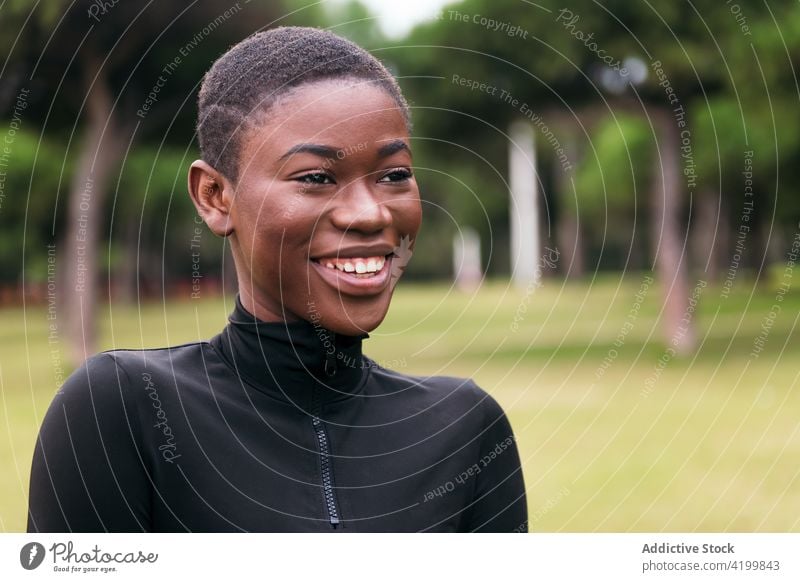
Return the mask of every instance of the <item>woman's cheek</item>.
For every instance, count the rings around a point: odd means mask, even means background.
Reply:
[[[401,234],[406,234],[415,237],[421,225],[422,214],[421,203],[418,197],[416,198],[409,198],[403,201],[398,201],[394,207],[393,212],[397,229]]]

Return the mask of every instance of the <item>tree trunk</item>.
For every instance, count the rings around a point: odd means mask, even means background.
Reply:
[[[508,150],[510,195],[509,200],[511,253],[511,278],[515,285],[522,289],[530,289],[531,285],[538,286],[541,280],[542,269],[539,214],[538,183],[535,137],[531,124],[523,121],[517,121],[510,124]]]
[[[580,205],[578,201],[571,202],[575,195],[573,181],[577,159],[577,141],[573,132],[568,130],[565,134],[564,141],[564,150],[570,163],[566,169],[556,156],[554,163],[554,184],[559,204],[558,211],[558,242],[560,254],[560,268],[566,279],[576,279],[582,277],[585,273],[585,265],[580,218]]]
[[[138,260],[142,245],[139,239],[139,216],[134,212],[130,217],[124,217],[121,225],[123,245],[122,254],[122,264],[118,265],[114,271],[116,275],[116,299],[123,303],[134,304],[138,298],[138,268],[139,264]]]
[[[693,351],[696,341],[693,316],[686,317],[690,293],[684,252],[685,248],[680,221],[682,201],[681,139],[676,120],[669,109],[657,109],[652,116],[656,128],[659,145],[657,170],[654,174],[652,201],[655,269],[664,291],[662,317],[663,332],[669,349],[673,349],[677,355],[684,355]]]
[[[720,195],[711,190],[705,189],[696,198],[691,222],[693,261],[696,267],[704,271],[708,281],[715,281],[719,280],[721,250],[726,247],[721,246],[726,237],[722,234],[728,227],[722,216],[720,205],[721,201]]]
[[[580,279],[585,273],[585,263],[583,253],[582,234],[581,232],[578,212],[574,213],[570,210],[565,209],[561,215],[559,221],[559,250],[561,253],[561,265],[565,278],[570,279]]]
[[[108,183],[124,151],[125,141],[121,132],[114,122],[113,97],[98,60],[89,58],[85,62],[86,121],[79,159],[70,187],[63,259],[66,270],[67,285],[63,288],[62,314],[66,325],[67,356],[76,367],[96,351],[96,327],[98,255],[101,231],[105,222],[102,213]]]

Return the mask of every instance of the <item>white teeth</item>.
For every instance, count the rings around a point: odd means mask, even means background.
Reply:
[[[367,257],[363,258],[357,258],[349,260],[327,259],[322,261],[327,268],[332,269],[337,269],[344,272],[360,274],[377,273],[383,269],[385,262],[385,257]]]

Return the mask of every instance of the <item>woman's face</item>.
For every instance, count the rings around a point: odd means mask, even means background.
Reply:
[[[408,131],[401,111],[386,90],[365,82],[323,81],[301,86],[283,97],[269,111],[262,126],[246,135],[242,143],[239,172],[230,214],[241,296],[245,306],[261,319],[274,321],[306,319],[341,334],[353,335],[376,328],[385,317],[396,281],[409,257],[422,219],[419,192],[413,173]]]

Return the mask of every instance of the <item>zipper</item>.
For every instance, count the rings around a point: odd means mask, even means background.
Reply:
[[[336,529],[341,522],[336,499],[332,470],[332,461],[330,457],[330,444],[327,432],[319,417],[321,410],[321,399],[319,393],[319,388],[315,386],[313,390],[314,401],[312,423],[317,440],[320,456],[320,464],[323,494],[331,528]],[[336,370],[335,353],[327,353],[324,365],[325,374],[329,377],[335,376]],[[336,341],[334,332],[328,332],[332,342]]]
[[[319,447],[323,493],[331,527],[335,529],[340,525],[340,515],[337,506],[332,473],[329,442],[326,431],[318,416],[314,416],[312,422],[316,435]]]

